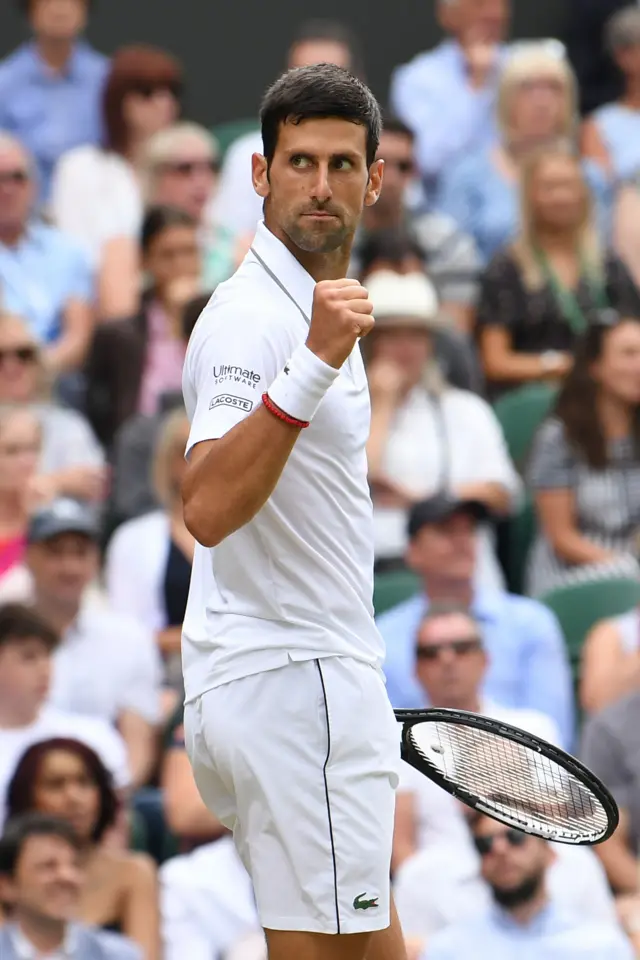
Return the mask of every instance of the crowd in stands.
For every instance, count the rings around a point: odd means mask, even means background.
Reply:
[[[613,793],[621,810],[620,828],[596,849],[548,844],[471,812],[405,764],[398,789],[392,879],[410,960],[625,960],[640,955],[640,6],[615,0],[577,0],[566,38],[512,39],[509,0],[435,0],[443,40],[392,71],[378,156],[386,161],[382,196],[362,217],[349,271],[369,289],[377,326],[362,344],[373,417],[368,452],[376,557],[373,605],[387,649],[386,682],[393,707],[440,706],[482,713],[530,731],[582,757]],[[250,880],[226,830],[200,800],[185,747],[180,639],[195,544],[183,521],[180,492],[188,427],[180,386],[186,344],[205,304],[245,257],[262,210],[250,180],[250,157],[263,148],[256,119],[237,124],[235,139],[193,122],[185,110],[188,71],[171,52],[138,42],[105,57],[82,38],[92,9],[89,0],[20,0],[32,39],[0,61],[0,960],[266,960]],[[346,25],[319,19],[299,25],[282,68],[330,61],[366,79],[368,52]]]

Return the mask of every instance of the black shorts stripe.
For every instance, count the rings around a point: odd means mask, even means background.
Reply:
[[[337,864],[332,821],[330,800],[327,776],[327,769],[330,758],[331,750],[331,731],[328,704],[323,673],[320,661],[316,659],[315,661],[319,675],[322,689],[327,729],[327,753],[323,768],[323,776],[326,802],[334,880],[334,893],[336,916],[337,934],[341,933],[338,892],[337,875]]]

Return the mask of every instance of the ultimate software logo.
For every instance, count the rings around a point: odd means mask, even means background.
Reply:
[[[245,385],[255,389],[261,379],[260,375],[251,370],[233,365],[221,365],[213,367],[213,372],[215,383],[232,382]]]

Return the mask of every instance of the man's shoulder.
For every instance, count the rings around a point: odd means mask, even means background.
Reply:
[[[387,610],[376,618],[376,623],[382,635],[387,631],[392,631],[401,626],[409,626],[414,620],[419,618],[426,607],[427,601],[422,593],[418,593],[413,596]]]
[[[123,935],[113,932],[90,928],[84,926],[79,928],[77,933],[79,946],[78,954],[89,959],[92,955],[88,951],[93,947],[99,948],[99,953],[95,954],[102,960],[142,960],[143,955],[139,946]]]
[[[429,941],[429,960],[439,960],[443,958],[473,957],[478,946],[484,944],[486,937],[492,933],[494,929],[490,913],[483,913],[477,916],[455,923],[437,932]]]
[[[435,74],[434,79],[438,79],[437,71],[454,60],[455,54],[455,46],[451,40],[444,40],[432,49],[418,53],[412,59],[396,68],[394,74],[395,81],[405,83],[428,81],[431,73]]]
[[[482,710],[499,721],[525,731],[546,741],[553,744],[559,744],[561,739],[558,728],[554,720],[548,715],[536,709],[516,707],[505,707],[499,704],[488,703]]]
[[[8,91],[10,87],[17,86],[24,81],[32,68],[34,63],[34,58],[31,45],[27,43],[21,45],[10,54],[0,61],[0,93],[4,94]]]
[[[131,648],[133,642],[138,643],[144,643],[145,639],[153,640],[150,633],[133,617],[115,610],[108,603],[102,601],[88,604],[82,609],[80,624],[82,632],[99,637],[108,638],[111,645],[116,645],[118,649],[134,652]],[[156,513],[147,516],[154,518],[145,528],[147,532],[154,523]],[[143,517],[128,522],[135,523],[148,518]]]
[[[58,268],[61,264],[75,266],[82,266],[86,265],[85,257],[81,248],[76,241],[55,226],[39,221],[29,223],[28,231],[26,237],[27,243],[35,249],[40,249],[46,256],[48,260],[53,259]]]
[[[494,609],[498,615],[507,619],[512,619],[519,624],[534,622],[550,627],[556,627],[557,623],[552,611],[537,599],[496,589],[487,596],[487,605]]]

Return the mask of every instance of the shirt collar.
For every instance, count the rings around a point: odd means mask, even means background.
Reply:
[[[501,593],[496,590],[479,588],[475,590],[471,605],[471,609],[475,617],[481,621],[492,621],[498,618],[502,608],[503,601]],[[427,595],[422,594],[422,607],[425,615],[428,609],[430,601]],[[416,607],[420,601],[420,597],[415,597]]]
[[[73,960],[77,948],[78,930],[74,925],[68,925],[64,941],[61,947],[49,954],[41,954],[24,934],[17,924],[11,924],[8,928],[8,932],[19,960],[46,960],[50,957],[56,960]]]
[[[72,48],[71,55],[65,68],[60,72],[52,70],[42,59],[35,41],[31,41],[26,47],[25,51],[34,75],[39,79],[49,80],[61,78],[66,78],[74,80],[82,79],[88,45],[80,41],[76,42]]]
[[[504,929],[523,935],[521,936],[539,935],[551,932],[556,926],[559,920],[559,914],[550,899],[536,915],[526,924],[515,921],[509,912],[495,903],[493,907],[493,913],[496,924]]]
[[[256,253],[267,265],[305,314],[310,320],[316,282],[281,241],[267,228],[262,220],[258,226],[252,246]]]

